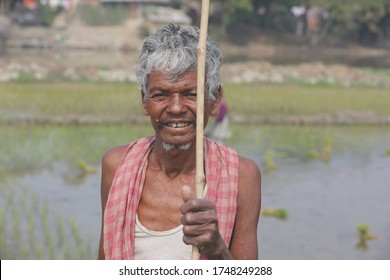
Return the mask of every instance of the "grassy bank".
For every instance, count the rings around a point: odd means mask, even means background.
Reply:
[[[19,118],[57,117],[72,116],[89,116],[103,118],[133,118],[142,117],[140,94],[135,84],[127,83],[6,83],[0,85],[0,120]],[[224,88],[224,95],[229,104],[231,114],[245,118],[258,117],[268,117],[298,115],[331,114],[341,112],[350,112],[371,113],[378,116],[390,116],[390,95],[388,89],[371,87],[353,88],[322,86],[294,85],[255,85],[251,84],[235,85],[226,84]]]

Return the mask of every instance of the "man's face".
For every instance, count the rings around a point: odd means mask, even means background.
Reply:
[[[146,96],[143,100],[143,110],[146,116],[150,116],[152,124],[155,130],[157,138],[163,143],[171,144],[177,146],[184,145],[190,143],[195,142],[196,134],[197,74],[195,69],[180,76],[174,81],[170,80],[167,76],[160,72],[154,71],[149,74]],[[204,123],[207,124],[209,114],[214,115],[217,113],[220,99],[216,101],[210,101],[206,97],[204,105]]]

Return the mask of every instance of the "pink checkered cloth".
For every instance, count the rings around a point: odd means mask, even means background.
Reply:
[[[148,162],[148,156],[153,146],[155,140],[155,136],[149,136],[135,141],[130,144],[125,152],[120,164],[116,172],[109,194],[104,216],[104,250],[106,259],[134,259],[134,235],[136,211],[139,203],[145,178]],[[226,245],[229,246],[235,220],[239,162],[237,153],[232,149],[205,138],[204,139],[205,175],[207,183],[207,191],[206,198],[216,203],[219,231]],[[205,259],[204,255],[199,258]]]

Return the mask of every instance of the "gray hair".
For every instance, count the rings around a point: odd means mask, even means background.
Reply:
[[[139,87],[146,96],[146,90],[148,79],[148,75],[154,70],[162,72],[168,75],[173,81],[181,75],[189,71],[197,69],[197,63],[199,35],[199,29],[196,27],[190,27],[186,29],[173,24],[168,24],[167,26],[159,30],[154,34],[149,36],[144,39],[138,60],[135,68],[135,72]],[[206,76],[205,95],[213,100],[216,100],[216,94],[220,86],[220,76],[219,72],[222,64],[222,57],[218,44],[208,38],[206,45],[206,61],[205,74]]]

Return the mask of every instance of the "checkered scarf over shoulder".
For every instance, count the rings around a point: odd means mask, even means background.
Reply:
[[[109,194],[104,216],[104,250],[106,259],[134,259],[134,233],[136,213],[145,179],[148,162],[148,156],[151,150],[155,140],[154,136],[150,136],[134,141],[129,145],[124,154],[114,177],[112,185]],[[234,225],[236,213],[236,207],[238,179],[238,172],[239,162],[237,153],[232,149],[205,138],[204,143],[205,169],[205,173],[207,184],[207,191],[206,198],[216,203],[219,231],[227,247],[229,245]],[[204,255],[199,257],[205,259]]]

